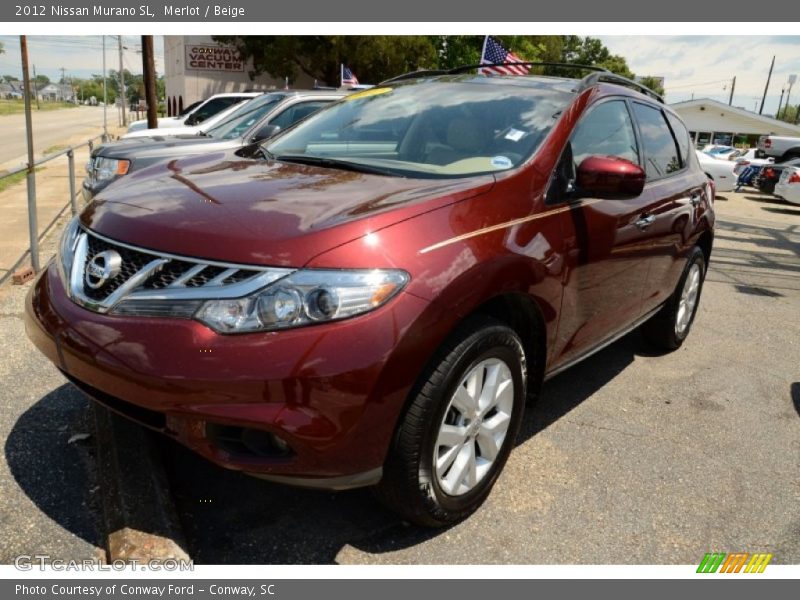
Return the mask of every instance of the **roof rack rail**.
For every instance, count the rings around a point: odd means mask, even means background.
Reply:
[[[382,85],[410,79],[435,76],[448,74],[448,70],[419,70],[417,71],[409,72],[380,82],[378,85]]]
[[[642,84],[622,76],[607,72],[604,73],[593,73],[583,78],[575,92],[579,93],[596,84],[602,82],[612,83],[632,88],[655,99],[664,105],[664,99],[658,94],[646,86]]]
[[[446,71],[447,74],[456,74],[466,72],[474,69],[503,66],[534,66],[555,67],[588,70],[607,73],[609,72],[606,68],[591,65],[587,65],[575,63],[546,62],[538,62],[516,61],[514,62],[490,63],[466,65],[453,68]]]
[[[379,85],[417,78],[463,73],[471,70],[489,67],[506,66],[534,66],[555,67],[588,70],[605,73],[608,73],[607,69],[595,66],[572,63],[546,62],[524,62],[519,61],[515,62],[489,63],[466,65],[444,70],[420,70],[403,74],[383,81]]]

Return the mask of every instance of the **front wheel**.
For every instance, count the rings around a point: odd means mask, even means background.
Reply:
[[[688,335],[695,317],[699,302],[706,271],[705,255],[700,248],[694,247],[688,259],[682,275],[673,294],[657,313],[642,326],[642,332],[645,338],[653,345],[665,350],[674,350],[680,347]]]
[[[489,494],[509,455],[521,423],[526,394],[525,356],[521,340],[514,331],[499,321],[481,317],[466,322],[438,354],[401,421],[385,465],[383,478],[377,489],[378,495],[388,506],[414,523],[435,528],[462,520],[479,507]]]

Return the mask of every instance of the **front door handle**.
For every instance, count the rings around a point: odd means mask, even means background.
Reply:
[[[651,215],[641,216],[634,224],[641,230],[645,230],[654,223],[656,219],[655,215]]]

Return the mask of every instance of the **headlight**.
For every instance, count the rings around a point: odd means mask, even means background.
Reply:
[[[76,245],[80,231],[79,221],[79,217],[75,216],[67,225],[62,235],[59,245],[57,263],[62,280],[67,289],[69,289],[69,277],[74,256]]]
[[[94,159],[94,176],[97,181],[107,181],[126,174],[129,170],[130,164],[130,160],[108,158],[99,156]]]
[[[368,312],[384,304],[399,292],[409,280],[407,273],[397,270],[366,270],[362,271],[310,270],[298,271],[268,286],[252,296],[242,298],[206,301],[194,317],[220,333],[239,333],[257,331],[272,331],[343,319]]]

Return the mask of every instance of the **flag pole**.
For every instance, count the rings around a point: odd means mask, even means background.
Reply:
[[[486,35],[484,39],[483,45],[482,47],[480,59],[480,63],[482,64],[484,63],[485,51],[488,40],[490,36]],[[483,69],[479,69],[478,72],[482,74],[483,74]]]

